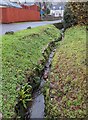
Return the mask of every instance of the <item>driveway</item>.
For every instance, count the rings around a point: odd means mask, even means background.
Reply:
[[[4,24],[0,24],[0,35],[2,35],[6,33],[8,31],[14,31],[14,32],[26,29],[28,29],[26,28],[30,26],[32,28],[40,26],[44,26],[45,25],[57,23],[61,22],[61,20],[57,20],[55,21],[43,21],[39,22],[41,21],[37,22],[26,22],[18,23]]]

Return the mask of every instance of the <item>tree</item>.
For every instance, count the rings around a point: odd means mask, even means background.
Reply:
[[[76,24],[85,25],[87,25],[88,21],[88,15],[87,17],[88,11],[87,6],[88,8],[88,2],[68,2],[65,7],[64,18],[65,27],[69,27]]]

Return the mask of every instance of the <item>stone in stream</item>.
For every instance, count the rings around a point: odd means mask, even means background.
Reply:
[[[47,79],[48,77],[48,72],[45,72],[43,76],[44,79]]]

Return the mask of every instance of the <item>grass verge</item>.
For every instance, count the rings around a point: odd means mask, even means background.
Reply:
[[[53,118],[57,117],[64,118],[62,117],[69,118],[85,118],[86,115],[87,117],[86,96],[87,93],[86,88],[87,83],[86,78],[86,63],[87,65],[86,56],[86,27],[82,26],[77,26],[66,30],[64,40],[60,42],[60,44],[57,49],[56,53],[53,59],[52,64],[51,70],[48,81],[48,87],[45,88],[45,92],[46,98],[45,96],[46,106],[46,117],[49,118]]]
[[[57,39],[59,35],[59,31],[52,25],[46,25],[48,26],[44,26],[35,28],[28,30],[22,30],[24,31],[14,33],[14,35],[6,35],[2,36],[2,71],[3,75],[2,82],[2,97],[3,95],[2,104],[2,108],[0,108],[0,112],[2,112],[4,118],[11,118],[14,114],[14,107],[16,103],[16,98],[18,94],[17,91],[19,89],[20,85],[27,82],[27,80],[25,74],[35,66],[33,65],[37,65],[39,60],[42,59],[43,59],[42,53],[42,49],[52,40],[56,38]]]

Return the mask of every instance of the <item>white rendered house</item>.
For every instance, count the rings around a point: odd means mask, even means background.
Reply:
[[[59,17],[59,16],[63,17],[64,11],[65,10],[50,10],[50,15],[51,15],[55,17]]]

